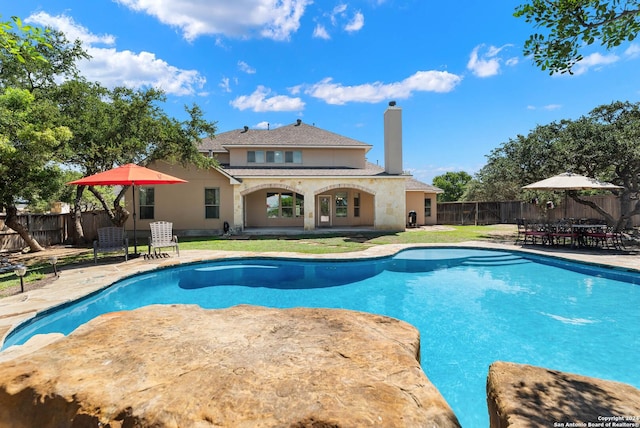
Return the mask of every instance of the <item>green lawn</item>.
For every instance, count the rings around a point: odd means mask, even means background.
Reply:
[[[324,235],[311,234],[284,236],[253,236],[249,239],[237,239],[221,237],[191,238],[180,238],[180,247],[181,251],[192,250],[213,250],[267,252],[293,252],[309,254],[343,253],[363,250],[376,245],[413,243],[439,243],[444,244],[471,241],[514,241],[516,230],[515,225],[492,225],[490,226],[453,226],[445,228],[450,230],[417,230],[394,233],[360,233],[336,235],[322,234]],[[52,274],[52,267],[47,261],[47,252],[35,253],[33,258],[27,261],[28,272],[24,279],[27,282],[40,280]],[[66,265],[93,263],[93,255],[91,249],[82,254],[59,258],[58,267],[63,270]],[[19,279],[11,272],[0,274],[0,293],[6,288],[19,284]],[[146,252],[147,247],[138,245],[138,251]],[[133,245],[129,251],[133,253]]]

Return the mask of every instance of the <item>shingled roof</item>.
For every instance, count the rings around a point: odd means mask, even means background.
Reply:
[[[289,167],[232,167],[224,166],[222,169],[227,173],[237,178],[258,177],[266,176],[273,177],[334,177],[338,176],[349,177],[360,177],[383,176],[388,175],[380,166],[367,162],[365,168],[311,168],[299,167],[295,168]]]
[[[258,146],[271,147],[322,147],[363,148],[367,152],[371,149],[371,145],[313,126],[299,122],[270,130],[244,128],[226,132],[216,135],[214,139],[204,138],[199,146],[200,151],[226,152],[225,148],[230,146],[239,147],[254,147]]]
[[[421,191],[437,193],[444,193],[444,190],[437,187],[420,181],[416,179],[412,177],[407,179],[406,184],[406,191]]]

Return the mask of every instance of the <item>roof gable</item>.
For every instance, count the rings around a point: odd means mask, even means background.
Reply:
[[[214,139],[204,138],[199,146],[199,151],[224,151],[229,148],[236,147],[315,147],[324,148],[328,147],[339,148],[361,148],[367,152],[372,146],[368,144],[300,122],[284,126],[271,130],[262,130],[245,128],[226,132],[216,135]]]

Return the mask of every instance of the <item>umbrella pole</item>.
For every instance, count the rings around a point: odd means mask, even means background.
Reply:
[[[138,255],[137,248],[136,224],[136,220],[135,193],[135,183],[132,184],[133,200],[132,199],[133,207],[133,231],[134,249],[134,253],[136,257]]]

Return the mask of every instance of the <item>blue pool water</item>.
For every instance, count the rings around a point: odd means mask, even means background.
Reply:
[[[519,253],[466,249],[432,248],[407,250],[388,258],[359,261],[307,261],[284,259],[238,259],[180,266],[131,277],[81,301],[50,312],[20,327],[7,338],[3,347],[23,343],[34,334],[54,332],[69,333],[80,325],[105,312],[131,309],[152,304],[188,303],[208,308],[223,308],[239,304],[250,304],[281,308],[301,306],[352,309],[385,315],[405,320],[418,328],[421,335],[422,368],[456,413],[463,427],[488,426],[485,386],[488,366],[498,360],[529,364],[623,382],[640,387],[638,360],[640,347],[640,274],[596,267]]]

